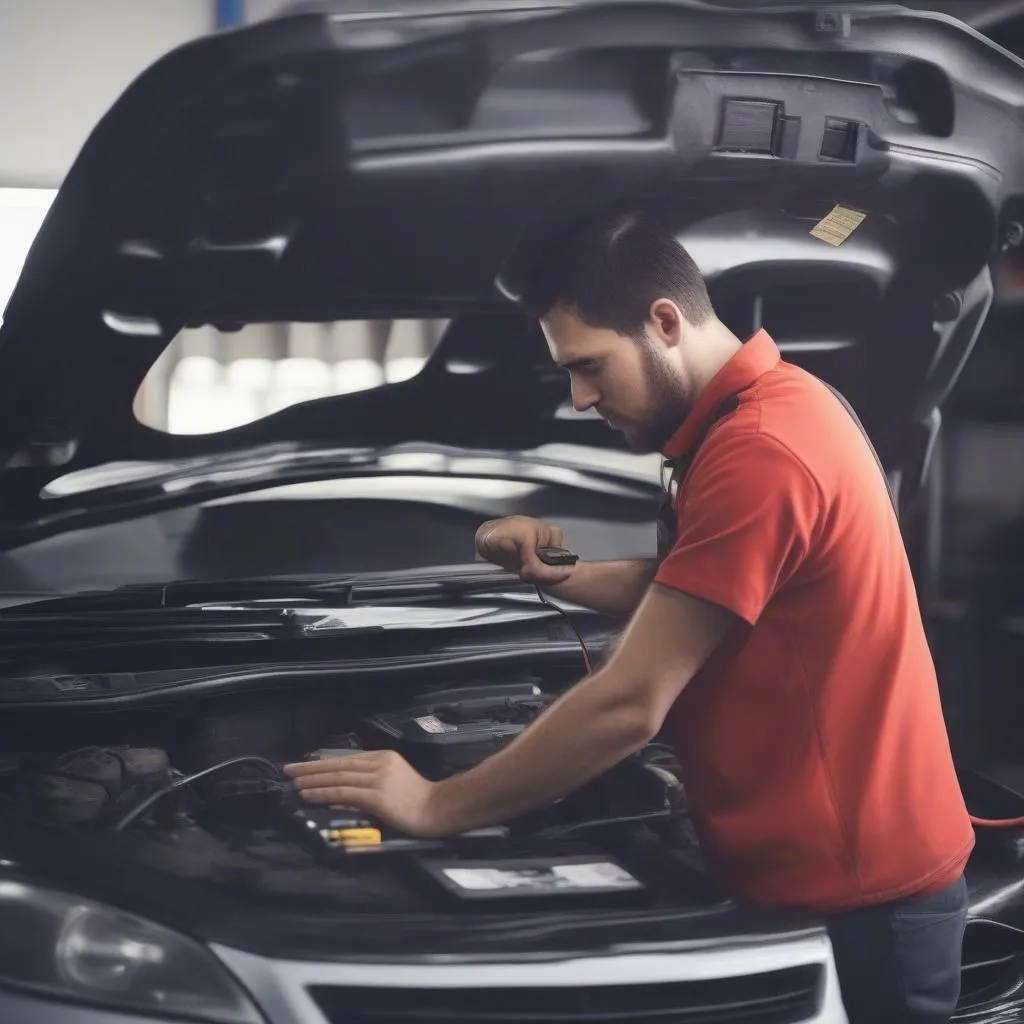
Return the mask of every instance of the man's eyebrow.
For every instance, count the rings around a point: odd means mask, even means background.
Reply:
[[[558,362],[558,364],[562,369],[567,370],[579,369],[593,363],[592,357],[579,357],[579,358]]]

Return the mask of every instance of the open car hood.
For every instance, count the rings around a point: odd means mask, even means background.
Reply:
[[[518,316],[513,303],[524,266],[553,229],[605,203],[629,199],[652,206],[673,224],[704,270],[723,318],[741,335],[764,323],[791,357],[831,381],[857,406],[892,476],[919,480],[942,403],[970,350],[993,297],[990,267],[1002,248],[1024,237],[1024,63],[947,15],[876,5],[730,10],[692,2],[469,5],[418,2],[388,16],[315,5],[269,21],[193,41],[165,56],[134,81],[92,132],[59,192],[28,257],[0,330],[0,516],[9,525],[41,515],[41,488],[65,473],[117,460],[187,459],[278,442],[378,445],[409,441],[519,450],[552,441],[617,447],[619,437],[599,421],[566,414],[567,380],[550,362],[538,329]],[[132,400],[151,365],[183,326],[428,315],[453,319],[424,372],[402,384],[298,405],[244,427],[211,435],[173,436],[145,427],[133,416]],[[812,230],[837,204],[866,215],[849,237]]]

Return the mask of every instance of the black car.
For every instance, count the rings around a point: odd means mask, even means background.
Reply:
[[[515,735],[612,643],[621,623],[547,601],[516,579],[473,561],[473,532],[484,519],[520,511],[565,524],[569,543],[585,558],[652,553],[661,484],[657,460],[633,460],[602,421],[571,413],[567,382],[514,302],[525,265],[553,230],[609,203],[633,202],[664,216],[699,262],[723,319],[742,337],[765,324],[787,356],[831,382],[858,410],[890,478],[913,539],[942,410],[992,305],[995,261],[1024,239],[1024,63],[948,16],[893,7],[793,4],[751,13],[695,2],[407,3],[382,13],[320,4],[187,44],[141,74],[94,129],[53,203],[6,310],[0,340],[0,1020],[82,1023],[162,1019],[217,1022],[528,1021],[842,1022],[828,938],[819,920],[737,907],[702,864],[671,750],[657,742],[561,802],[520,819],[441,842],[413,841],[340,809],[301,805],[280,774],[282,763],[357,749],[392,747],[434,779],[476,763]],[[447,323],[423,370],[404,381],[300,403],[215,433],[177,434],[140,422],[134,401],[149,371],[184,329],[408,319]],[[1024,829],[978,827],[959,1021],[1024,1020]],[[1023,795],[966,769],[962,784],[975,816],[1003,820],[1024,814]]]

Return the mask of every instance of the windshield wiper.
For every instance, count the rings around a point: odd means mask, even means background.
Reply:
[[[382,633],[451,635],[452,631],[521,629],[527,623],[562,618],[580,646],[586,671],[592,670],[587,644],[572,614],[515,576],[490,566],[475,564],[456,568],[345,576],[277,577],[128,586],[114,590],[71,595],[0,610],[0,660],[17,662],[55,653],[109,652],[116,647],[134,650],[196,644],[213,651],[208,645],[238,642],[314,643],[331,640],[360,643]]]
[[[224,642],[286,641],[298,635],[289,615],[281,610],[254,611],[250,610],[150,609],[68,613],[46,612],[24,614],[0,616],[0,658],[4,661],[60,657],[72,652],[111,651],[119,647],[138,649],[150,646],[174,648],[184,643],[206,645]]]
[[[313,603],[336,600],[346,605],[350,588],[342,581],[329,585],[313,585],[301,579],[244,579],[213,581],[193,581],[164,584],[134,584],[110,590],[91,591],[34,601],[0,610],[0,622],[6,619],[18,620],[45,615],[65,615],[99,613],[133,613],[190,609],[201,612],[206,606],[231,605],[258,606],[262,603],[276,608],[284,604]]]
[[[370,604],[459,602],[472,596],[510,590],[533,591],[516,576],[488,566],[473,566],[442,570],[414,570],[407,573],[257,577],[215,580],[191,580],[149,584],[133,584],[111,590],[92,591],[34,601],[0,610],[0,625],[6,620],[19,622],[43,616],[101,613],[134,613],[180,610],[211,611],[247,610],[251,612],[310,607],[344,608]]]
[[[460,587],[447,580],[396,581],[392,587],[377,580],[363,600],[354,600],[358,584],[307,583],[284,598],[281,581],[246,581],[250,601],[239,603],[237,589],[225,600],[174,605],[171,601],[200,596],[197,590],[224,595],[221,584],[143,588],[74,596],[7,609],[0,614],[0,659],[10,661],[68,652],[110,651],[118,647],[135,649],[199,644],[270,641],[287,643],[332,640],[353,641],[386,632],[448,634],[466,629],[515,629],[527,622],[566,616],[565,611],[529,595],[517,579],[521,593],[501,589],[500,582],[508,578],[500,571],[485,579],[464,580]],[[252,601],[254,593],[276,594]]]

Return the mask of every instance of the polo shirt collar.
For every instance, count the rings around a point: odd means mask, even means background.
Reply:
[[[698,440],[709,420],[724,400],[749,388],[763,375],[775,367],[780,360],[780,353],[772,338],[763,328],[751,336],[700,392],[692,410],[664,447],[663,454],[669,460],[679,459],[686,455]]]

